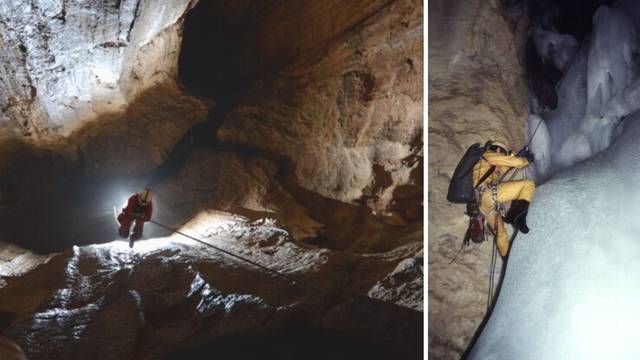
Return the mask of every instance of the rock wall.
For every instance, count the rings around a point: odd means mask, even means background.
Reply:
[[[224,71],[237,72],[236,80],[247,82],[248,91],[226,115],[217,133],[222,142],[251,147],[282,156],[292,161],[297,181],[302,187],[326,197],[348,203],[363,202],[379,214],[390,209],[394,192],[399,186],[408,185],[420,186],[410,174],[418,166],[417,162],[410,163],[406,159],[421,153],[423,113],[422,84],[423,64],[422,11],[421,2],[413,0],[390,1],[267,2],[243,6],[230,2],[220,2],[214,10],[230,16],[231,29],[236,22],[244,23],[245,16],[256,21],[241,38],[244,47],[234,50],[239,62]]]
[[[450,177],[461,156],[468,146],[476,142],[484,143],[487,139],[501,139],[515,148],[522,147],[527,113],[527,91],[523,69],[518,60],[523,37],[522,26],[513,29],[504,15],[500,1],[429,1],[429,164],[428,168],[429,184],[428,250],[429,256],[429,359],[456,359],[462,354],[485,314],[487,303],[492,245],[488,242],[465,249],[454,263],[449,264],[459,250],[467,223],[463,205],[454,205],[447,202],[446,193]]]
[[[120,112],[137,93],[155,83],[175,78],[179,51],[181,23],[185,15],[196,2],[192,0],[176,0],[163,2],[139,0],[86,1],[52,0],[24,1],[20,0],[0,3],[0,43],[4,52],[0,56],[0,119],[0,125],[7,126],[24,135],[41,135],[53,132],[67,134],[85,122],[107,112]]]
[[[0,355],[2,355],[2,358],[8,360],[25,360],[27,359],[24,353],[20,347],[16,344],[4,336],[0,336]]]
[[[233,35],[231,42],[209,42],[215,62],[207,62],[197,75],[209,80],[207,70],[226,74],[204,84],[214,89],[205,100],[189,94],[195,89],[178,82],[178,63],[184,23],[191,12],[196,13],[195,1],[150,1],[74,2],[41,0],[0,5],[0,25],[7,29],[0,37],[8,52],[1,54],[0,74],[13,74],[0,82],[0,94],[15,98],[2,107],[3,121],[0,131],[0,170],[7,181],[0,183],[0,239],[43,252],[65,252],[51,267],[63,272],[81,261],[69,247],[110,242],[116,237],[113,208],[142,186],[151,186],[157,206],[156,218],[175,227],[214,208],[278,223],[287,235],[285,240],[259,233],[255,244],[239,244],[238,252],[247,253],[247,247],[290,247],[294,238],[305,266],[320,269],[311,279],[330,288],[352,290],[374,303],[380,301],[423,310],[422,138],[423,130],[423,34],[422,5],[418,0],[295,2],[203,2],[206,22],[224,18],[222,38]],[[37,317],[27,316],[13,325],[20,344],[26,344],[34,333],[45,343],[53,323],[40,319],[36,308]],[[91,246],[79,248],[88,264],[68,284],[36,296],[30,301],[46,303],[59,293],[82,286],[82,278],[96,276]],[[109,304],[111,289],[78,307],[61,307],[73,312],[62,332],[94,310],[94,299]],[[140,299],[126,290],[121,299],[125,311],[122,320],[139,331],[139,313],[129,311]],[[125,255],[109,267],[121,276],[134,259]],[[265,286],[253,281],[256,271],[246,268],[239,280],[249,287]],[[291,262],[287,257],[265,257],[266,265],[279,266]],[[106,348],[118,343],[124,334],[110,327],[113,338],[107,340]],[[152,238],[165,234],[157,227],[147,226],[144,235]],[[108,258],[117,246],[112,244],[97,251]],[[328,263],[313,254],[328,251],[334,254]],[[57,355],[77,351],[54,343]],[[152,313],[167,310],[153,301],[147,309]],[[172,334],[142,332],[157,341]],[[153,276],[154,263],[135,276]],[[46,283],[48,274],[42,268],[34,277]],[[87,333],[93,342],[103,323]],[[193,278],[190,274],[178,291],[186,290]],[[233,102],[223,95],[228,88],[234,91]],[[210,139],[199,145],[192,141],[194,136]],[[26,351],[47,354],[47,346]],[[21,312],[22,301],[16,301],[11,310]],[[40,31],[21,31],[42,23]],[[233,326],[243,322],[240,317],[228,320]],[[419,353],[412,339],[410,354]],[[107,306],[103,314],[108,320],[112,309]],[[347,319],[345,328],[359,328]],[[163,274],[173,276],[171,264]],[[226,58],[227,50],[236,56]]]
[[[283,355],[316,359],[338,358],[397,359],[422,359],[422,312],[352,294],[372,285],[376,276],[393,266],[387,255],[375,257],[314,249],[291,241],[286,232],[267,220],[250,223],[240,217],[208,212],[188,223],[182,230],[217,246],[278,270],[304,284],[298,287],[284,279],[177,235],[138,242],[132,251],[124,241],[68,249],[37,269],[11,283],[0,292],[0,330],[23,347],[30,359],[84,358],[89,351],[94,359],[185,358],[210,358],[212,354],[233,359],[278,358]],[[344,268],[353,269],[356,275],[350,279]],[[6,344],[0,337],[0,356]]]

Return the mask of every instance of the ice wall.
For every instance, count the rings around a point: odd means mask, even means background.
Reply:
[[[614,7],[601,6],[593,16],[593,30],[576,53],[576,42],[572,37],[537,27],[533,33],[534,42],[542,57],[563,71],[563,77],[556,87],[558,105],[555,110],[529,117],[529,137],[543,118],[542,130],[549,136],[535,134],[544,139],[533,139],[531,148],[539,157],[534,169],[536,176],[546,178],[558,170],[567,168],[594,155],[607,148],[615,136],[621,133],[624,117],[640,109],[640,73],[638,69],[638,55],[640,51],[640,42],[638,28],[640,17],[639,3],[630,0],[618,2]]]
[[[513,244],[502,288],[491,316],[469,355],[469,359],[640,359],[640,348],[637,344],[637,327],[640,321],[640,190],[640,113],[635,113],[625,120],[625,130],[611,147],[594,157],[558,175],[538,188],[527,219],[532,231],[526,235],[520,234]]]

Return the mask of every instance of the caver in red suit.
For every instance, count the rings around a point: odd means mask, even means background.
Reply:
[[[152,196],[150,191],[145,188],[144,190],[131,196],[128,200],[127,206],[123,210],[118,216],[117,219],[120,225],[119,231],[119,235],[124,238],[129,237],[130,241],[130,247],[133,247],[133,241],[140,239],[142,236],[144,226],[144,222],[151,220],[152,212]],[[131,225],[135,221],[133,232],[130,237],[129,236]]]

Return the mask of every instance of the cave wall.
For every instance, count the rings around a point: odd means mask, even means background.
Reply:
[[[0,336],[0,353],[3,359],[12,360],[25,360],[27,359],[24,353],[20,347],[12,341],[4,336]]]
[[[194,151],[171,173],[151,186],[164,209],[160,218],[178,227],[201,211],[224,207],[233,212],[278,219],[296,240],[311,239],[317,246],[384,257],[388,261],[381,276],[367,264],[342,269],[348,274],[370,274],[370,297],[422,310],[422,242],[423,24],[420,0],[296,2],[166,1],[57,2],[44,0],[0,5],[6,17],[0,23],[8,31],[0,36],[7,51],[0,72],[13,74],[0,83],[0,91],[18,105],[3,106],[0,134],[0,172],[11,180],[0,184],[0,239],[46,252],[60,251],[71,246],[111,241],[114,237],[113,193],[123,198],[143,186],[169,161],[179,143],[192,137],[196,125],[217,114],[221,116],[219,130],[201,135],[211,139],[210,149]],[[218,75],[211,78],[205,70],[199,73],[209,87],[199,99],[191,83],[180,84],[178,74],[184,24],[198,6],[206,6],[224,22],[216,25],[237,42],[209,44],[213,58],[201,64]],[[43,23],[41,31],[22,32],[27,25]],[[120,193],[111,190],[114,183],[124,185]],[[227,90],[235,92],[232,103],[225,96]],[[145,230],[148,237],[158,235],[151,230]]]
[[[162,2],[143,0],[78,1],[62,0],[42,0],[34,1],[21,0],[0,3],[0,44],[3,50],[0,60],[0,115],[0,124],[21,134],[34,136],[56,133],[67,135],[87,121],[107,112],[121,112],[138,93],[156,83],[174,79],[176,74],[182,22],[185,15],[196,2],[192,0],[175,0]]]
[[[227,151],[199,153],[201,158],[227,160],[218,168],[224,169],[240,160],[244,164],[237,176],[244,177],[244,173],[254,174],[257,191],[244,191],[248,196],[229,201],[244,204],[252,211],[264,211],[284,224],[296,239],[331,249],[364,253],[387,253],[408,247],[397,267],[369,291],[369,296],[422,310],[422,227],[423,39],[422,5],[418,0],[391,1],[256,2],[218,1],[198,4],[185,24],[185,44],[180,61],[182,82],[196,93],[214,99],[223,109],[214,120],[220,122],[215,135],[221,147],[243,155],[238,158]],[[222,191],[206,201],[213,204],[234,199],[230,191]],[[187,58],[190,47],[199,49],[198,56]],[[222,188],[234,188],[220,178]]]
[[[519,60],[524,43],[526,23],[511,23],[505,15],[500,0],[450,1],[435,0],[429,2],[429,134],[428,199],[429,203],[428,230],[429,274],[429,357],[440,359],[459,358],[481,321],[486,310],[492,247],[491,242],[471,246],[463,251],[454,263],[450,264],[460,247],[467,224],[464,206],[447,203],[446,196],[449,180],[460,158],[469,145],[491,139],[501,139],[517,149],[523,145],[525,123],[527,115],[527,90],[523,68]]]
[[[387,216],[397,224],[421,220],[422,199],[422,19],[421,2],[413,0],[303,3],[222,1],[202,3],[210,8],[204,20],[216,23],[224,35],[207,44],[212,54],[195,74],[207,80],[206,86],[213,89],[207,103],[189,97],[176,81],[184,20],[198,2],[182,0],[159,2],[138,0],[78,3],[60,0],[3,4],[2,37],[4,52],[1,72],[6,75],[0,88],[3,131],[42,138],[56,134],[71,135],[67,145],[73,148],[87,175],[142,175],[162,163],[175,144],[195,123],[205,120],[205,111],[228,91],[244,90],[225,114],[216,135],[222,143],[251,148],[289,161],[295,174],[295,185],[320,196],[357,206],[366,205],[374,214]],[[234,42],[223,43],[227,34]],[[219,76],[206,77],[211,71]],[[143,149],[151,141],[151,150]]]
[[[267,2],[237,2],[223,1],[207,4],[209,14],[221,14],[219,28],[233,37],[234,43],[227,43],[214,36],[224,54],[213,53],[210,58],[213,70],[204,61],[194,66],[203,66],[203,77],[213,83],[213,96],[223,97],[226,89],[216,89],[216,81],[240,87],[244,90],[225,115],[217,134],[221,142],[252,148],[286,158],[293,163],[297,183],[305,189],[329,198],[352,204],[358,201],[381,213],[391,208],[394,191],[404,185],[421,186],[410,173],[420,165],[405,159],[421,154],[423,113],[422,84],[422,7],[419,1],[411,0],[379,1]]]

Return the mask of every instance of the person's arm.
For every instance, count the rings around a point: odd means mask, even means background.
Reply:
[[[506,155],[498,153],[492,152],[487,152],[483,154],[483,158],[492,166],[507,167],[523,168],[528,166],[529,164],[528,160],[524,157],[517,156],[511,155]]]
[[[146,207],[145,217],[144,221],[148,221],[151,220],[152,214],[153,203],[151,202],[149,202]]]

